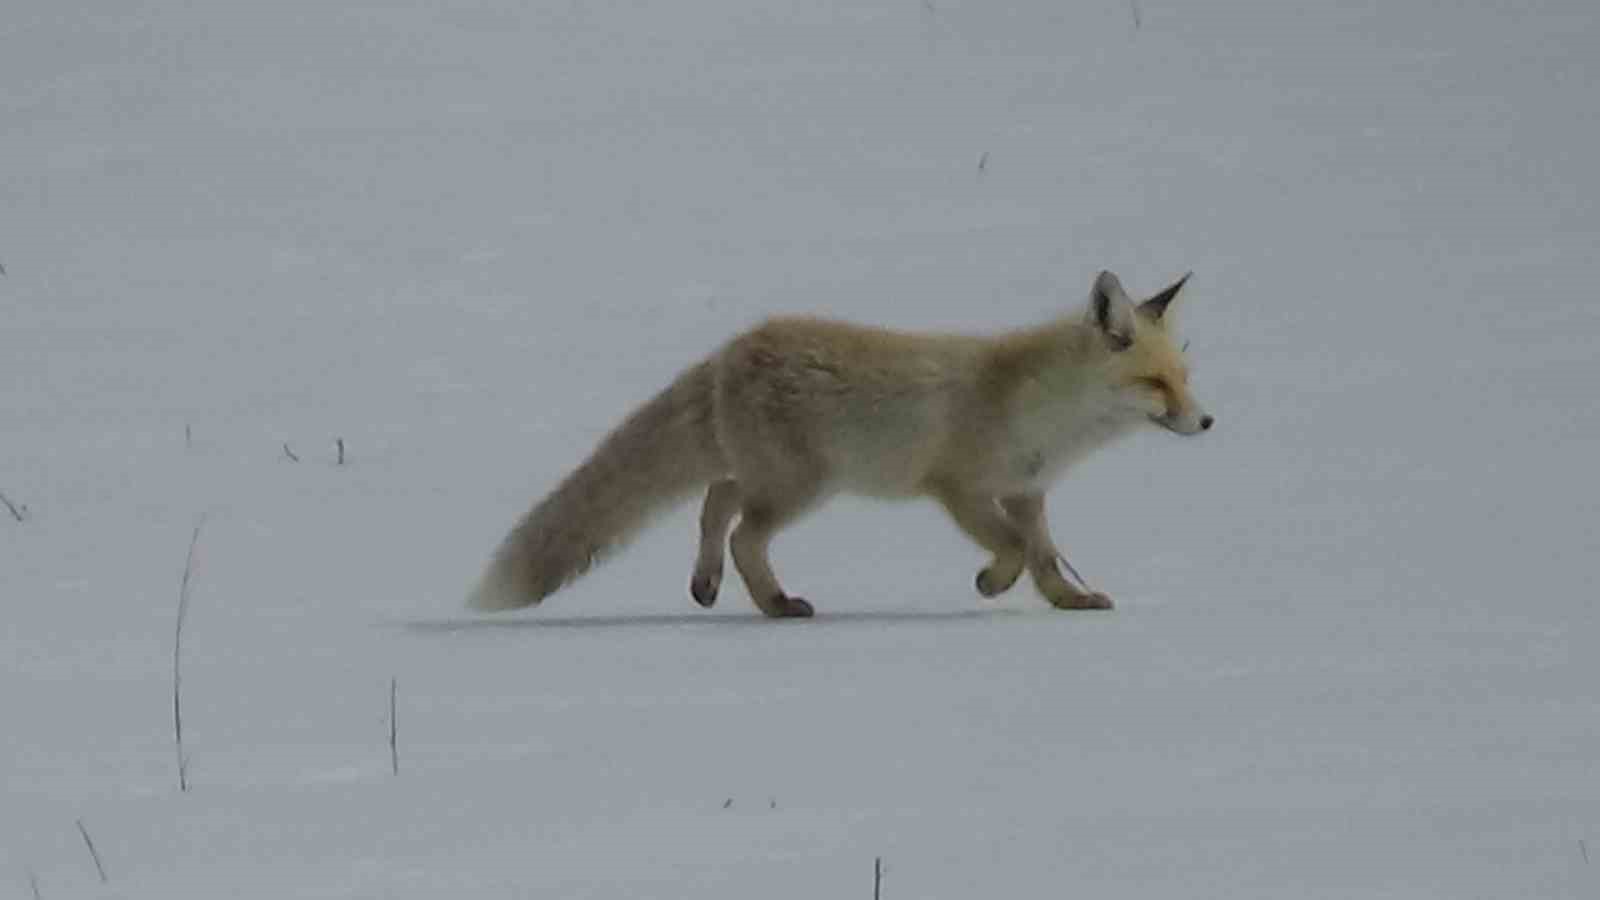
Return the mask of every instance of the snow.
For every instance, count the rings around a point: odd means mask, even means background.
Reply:
[[[1139,3],[1074,0],[465,3],[14,2],[0,19],[0,352],[0,489],[27,517],[0,516],[0,895],[48,897],[866,897],[880,856],[886,897],[1581,897],[1600,889],[1600,616],[1594,604],[1600,494],[1586,470],[1600,445],[1595,258],[1600,16],[1581,0]],[[1200,397],[1219,421],[1202,439],[1143,434],[1073,470],[1049,498],[1054,530],[1076,565],[1120,604],[1112,614],[1058,614],[1022,585],[995,603],[971,589],[982,558],[931,505],[834,501],[775,545],[779,575],[820,610],[812,622],[764,622],[732,580],[711,613],[687,598],[695,510],[678,509],[607,566],[525,615],[471,615],[462,599],[505,528],[629,409],[725,336],[772,313],[808,312],[909,328],[993,330],[1030,323],[1079,302],[1102,266],[1145,293],[1193,268],[1182,313]],[[204,514],[184,645],[184,721],[192,791],[178,793],[170,711],[173,619],[189,534]],[[398,679],[399,776],[389,772],[389,679]],[[110,880],[101,885],[75,824],[92,833]]]

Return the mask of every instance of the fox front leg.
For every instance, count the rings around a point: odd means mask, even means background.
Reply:
[[[1037,588],[1050,604],[1059,609],[1110,609],[1113,605],[1108,595],[1073,585],[1062,573],[1058,560],[1062,557],[1050,535],[1046,522],[1043,495],[1035,493],[1005,498],[1001,503],[1012,522],[1023,535],[1027,543],[1026,564]]]
[[[982,596],[994,597],[1009,589],[1020,576],[1025,566],[1025,538],[1002,513],[994,498],[948,486],[935,489],[934,494],[964,533],[993,554],[990,564],[978,572],[975,587]]]

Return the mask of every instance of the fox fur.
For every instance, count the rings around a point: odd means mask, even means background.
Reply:
[[[1187,362],[1173,332],[1173,305],[1189,276],[1141,303],[1132,301],[1115,275],[1102,271],[1093,284],[1087,306],[1046,324],[995,336],[915,334],[812,318],[777,318],[736,337],[686,371],[607,435],[592,454],[517,522],[495,552],[468,602],[479,611],[502,611],[535,605],[623,546],[652,516],[703,490],[701,539],[689,591],[703,607],[715,603],[723,575],[725,541],[752,600],[769,617],[812,616],[811,603],[785,592],[772,569],[767,548],[775,533],[838,492],[886,498],[932,497],[963,531],[993,556],[975,582],[985,597],[1005,591],[1027,570],[1048,602],[1063,609],[1110,609],[1110,598],[1067,581],[1045,520],[1044,493],[1072,463],[1145,424],[1156,424],[1181,435],[1199,434],[1214,423],[1190,392]]]

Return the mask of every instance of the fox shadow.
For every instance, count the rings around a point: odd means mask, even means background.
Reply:
[[[397,626],[412,633],[433,635],[508,630],[595,630],[661,628],[788,627],[823,627],[881,623],[897,624],[971,622],[1029,616],[1029,611],[1009,609],[965,609],[940,611],[901,610],[818,612],[813,618],[772,620],[753,610],[749,613],[712,613],[700,612],[570,616],[532,616],[509,618],[470,618],[403,621]]]

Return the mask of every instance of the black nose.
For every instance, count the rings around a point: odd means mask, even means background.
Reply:
[[[1201,418],[1199,423],[1201,430],[1209,430],[1214,423],[1214,418],[1210,415],[1205,415]]]

